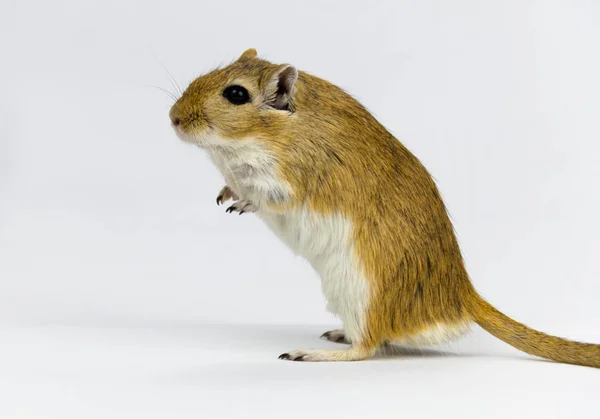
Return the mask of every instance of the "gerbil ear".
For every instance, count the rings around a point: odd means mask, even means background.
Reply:
[[[291,65],[283,64],[272,74],[266,86],[265,97],[266,97],[265,104],[271,107],[280,110],[294,111],[294,106],[293,99],[295,91],[295,86],[298,76],[298,70]]]
[[[256,58],[257,54],[257,53],[256,49],[252,48],[245,50],[244,52],[238,59],[238,61],[242,61],[247,59]]]

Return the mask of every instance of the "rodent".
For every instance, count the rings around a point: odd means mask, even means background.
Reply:
[[[297,361],[354,361],[370,358],[382,344],[398,342],[416,345],[425,345],[441,343],[462,335],[474,321],[492,335],[529,354],[564,363],[600,367],[600,345],[576,342],[544,334],[514,320],[495,309],[477,293],[469,278],[449,216],[433,179],[421,162],[390,133],[356,100],[335,85],[285,64],[275,64],[257,57],[256,49],[249,49],[230,65],[213,71],[194,80],[170,109],[171,123],[179,137],[206,150],[227,182],[216,199],[219,204],[231,198],[235,201],[227,212],[254,212],[296,253],[306,258],[320,275],[328,309],[342,320],[344,329],[327,332],[321,337],[352,345],[345,349],[294,350],[283,354],[279,358]]]

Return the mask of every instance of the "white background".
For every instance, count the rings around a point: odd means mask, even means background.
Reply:
[[[306,262],[294,256],[256,217],[229,215],[214,200],[224,181],[201,151],[178,141],[168,123],[169,98],[150,84],[172,90],[162,64],[184,88],[195,76],[234,59],[250,46],[272,62],[286,62],[336,83],[359,99],[424,162],[436,179],[450,211],[475,286],[494,305],[515,318],[547,333],[600,343],[600,218],[600,1],[295,1],[84,1],[0,0],[0,399],[0,418],[269,417],[598,417],[600,376],[597,370],[532,361],[477,329],[460,344],[440,351],[353,364],[308,364],[277,361],[278,354],[293,349],[336,346],[316,338],[336,321],[325,312],[318,278]]]

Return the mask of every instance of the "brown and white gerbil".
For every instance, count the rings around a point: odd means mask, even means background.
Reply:
[[[560,362],[600,367],[600,345],[575,342],[538,332],[502,314],[478,295],[467,274],[452,225],[434,181],[422,164],[359,103],[338,87],[286,64],[278,65],[256,57],[256,50],[250,48],[229,66],[211,72],[194,80],[169,111],[172,124],[180,139],[206,149],[227,182],[217,199],[218,204],[233,197],[235,202],[226,211],[254,212],[295,252],[306,258],[320,275],[328,310],[339,316],[345,328],[323,334],[328,340],[351,343],[351,348],[335,350],[296,350],[283,354],[280,358],[299,361],[354,361],[368,358],[385,342],[401,342],[418,345],[437,344],[459,336],[474,322],[498,338],[527,353]]]

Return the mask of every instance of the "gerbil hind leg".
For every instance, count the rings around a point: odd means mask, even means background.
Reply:
[[[298,361],[320,362],[353,361],[363,360],[371,357],[375,352],[377,348],[373,345],[358,344],[354,344],[351,348],[339,350],[322,349],[295,350],[283,354],[279,356],[279,359]]]
[[[348,361],[355,361],[367,359],[374,355],[378,346],[378,341],[371,338],[367,339],[361,332],[355,332],[359,329],[355,327],[349,327],[345,324],[347,330],[354,330],[354,336],[347,336],[344,330],[335,330],[338,337],[342,337],[347,340],[353,342],[350,348],[341,350],[323,349],[296,350],[285,353],[279,356],[279,359],[298,361],[321,362]],[[351,319],[357,319],[353,315]]]
[[[357,320],[363,316],[349,315],[351,316],[340,316],[347,319],[344,323],[344,330],[340,330],[332,331],[336,332],[338,337],[342,337],[352,343],[351,348],[338,350],[326,349],[295,350],[280,355],[279,359],[298,361],[321,362],[350,361],[355,361],[367,359],[374,355],[379,345],[379,341],[371,336],[367,338],[362,331]],[[345,330],[350,331],[347,335]]]

